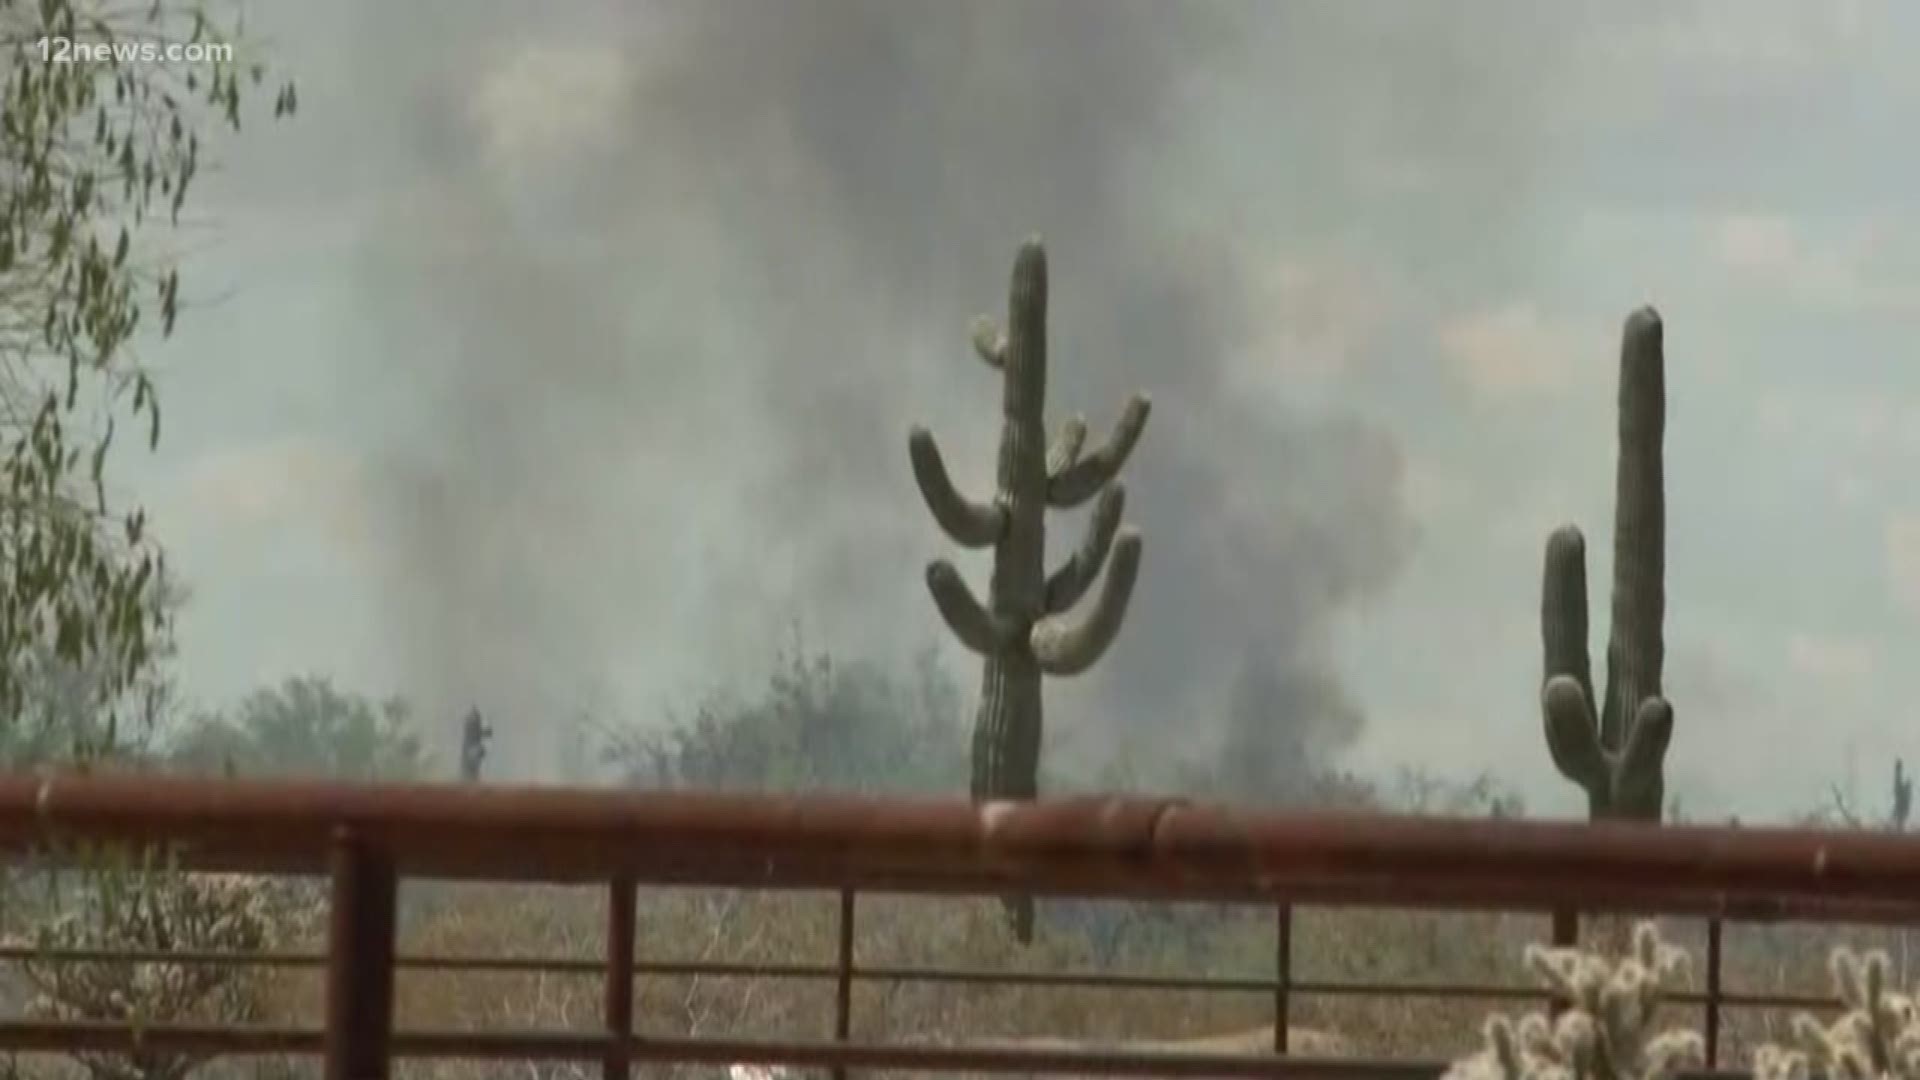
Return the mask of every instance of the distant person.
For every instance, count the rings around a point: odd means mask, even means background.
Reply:
[[[461,755],[461,777],[463,781],[478,782],[493,730],[483,719],[476,706],[468,714],[463,725]]]

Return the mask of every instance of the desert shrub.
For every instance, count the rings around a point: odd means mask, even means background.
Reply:
[[[745,695],[723,690],[711,693],[686,716],[671,719],[664,728],[618,728],[607,731],[604,755],[625,783],[643,786],[758,791],[819,791],[902,794],[953,791],[967,774],[965,733],[961,724],[959,691],[939,669],[931,654],[923,654],[909,679],[900,679],[876,663],[836,661],[797,642],[783,650],[765,685]]]
[[[135,959],[65,958],[64,952],[256,952],[282,949],[310,935],[322,903],[313,883],[181,872],[157,850],[90,849],[57,851],[64,869],[33,863],[8,868],[4,878],[4,943],[26,955],[4,973],[0,988],[28,1018],[126,1023],[242,1023],[266,1019],[279,992],[280,974],[259,967],[196,964],[150,956]],[[34,668],[27,699],[0,743],[9,767],[61,766],[92,771],[154,768],[163,763],[172,719],[173,695],[163,667],[151,668],[130,686],[116,686],[87,664],[52,657]],[[96,1080],[169,1080],[210,1074],[216,1063],[205,1056],[148,1053],[25,1055],[0,1065],[0,1074],[48,1078],[77,1075]],[[264,1076],[248,1062],[248,1077]]]
[[[196,964],[161,958],[64,960],[51,954],[60,951],[198,952],[249,953],[279,949],[316,922],[319,912],[308,894],[282,883],[244,875],[182,873],[149,853],[135,862],[109,850],[80,853],[83,872],[52,872],[44,876],[39,918],[23,932],[7,935],[8,944],[34,950],[19,968],[30,989],[25,1012],[38,1019],[110,1021],[136,1024],[249,1022],[262,1019],[271,974],[258,967]],[[77,1053],[72,1058],[92,1080],[181,1080],[206,1062],[206,1056],[139,1052],[128,1055]]]
[[[185,721],[169,734],[163,751],[170,766],[183,771],[267,777],[303,776],[366,781],[420,779],[430,772],[431,764],[405,702],[396,698],[378,702],[339,690],[326,677],[293,677],[277,686],[254,691],[227,712],[204,712]]]

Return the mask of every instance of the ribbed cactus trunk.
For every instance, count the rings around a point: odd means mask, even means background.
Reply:
[[[1047,376],[1046,333],[1047,274],[1044,253],[1036,244],[1022,249],[1012,275],[1005,340],[985,342],[1000,349],[1003,378],[1002,427],[996,470],[997,504],[1004,512],[1004,524],[995,545],[987,608],[990,619],[1010,626],[1036,619],[1044,607],[1045,568],[1046,435],[1044,413]],[[1042,731],[1041,671],[1029,648],[1001,647],[985,653],[980,702],[973,735],[971,793],[974,799],[1031,799],[1037,796],[1037,773]],[[1023,904],[1016,914],[1021,935],[1030,934],[1031,904]]]
[[[1657,312],[1643,307],[1627,319],[1621,350],[1611,633],[1608,647],[1606,696],[1596,705],[1588,657],[1588,607],[1584,539],[1577,526],[1564,525],[1548,538],[1544,568],[1542,630],[1545,659],[1543,709],[1548,747],[1560,772],[1587,791],[1591,817],[1659,822],[1664,807],[1664,758],[1672,734],[1673,712],[1662,693],[1664,593],[1664,518],[1663,443],[1665,414],[1663,328]]]
[[[1078,674],[1096,662],[1119,632],[1137,573],[1141,546],[1136,530],[1120,528],[1125,489],[1114,480],[1142,431],[1150,406],[1144,395],[1131,398],[1106,446],[1083,456],[1087,425],[1079,416],[1067,420],[1049,446],[1045,425],[1047,268],[1044,247],[1036,237],[1022,245],[1013,270],[1005,332],[984,319],[976,323],[972,339],[978,356],[1003,375],[1002,424],[993,501],[969,501],[955,490],[930,432],[917,426],[910,434],[910,454],[916,481],[937,523],[953,541],[969,548],[994,548],[987,604],[981,605],[949,561],[937,560],[927,567],[927,584],[943,620],[963,643],[984,658],[981,698],[973,735],[971,793],[974,800],[1030,800],[1038,795],[1038,764],[1043,731],[1041,676]],[[1081,506],[1099,496],[1081,545],[1066,563],[1050,574],[1045,569],[1045,511]],[[1033,902],[1023,897],[1006,900],[1016,936],[1023,944],[1033,940]],[[1098,598],[1083,620],[1070,623],[1063,618],[1098,578],[1110,555],[1113,562]]]

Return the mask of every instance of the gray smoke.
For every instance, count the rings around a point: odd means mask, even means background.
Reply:
[[[361,285],[402,383],[409,434],[380,449],[385,486],[378,526],[390,554],[391,646],[410,659],[429,703],[452,717],[476,700],[498,724],[508,753],[543,753],[539,725],[606,691],[649,706],[696,678],[757,678],[788,617],[855,652],[943,636],[919,578],[925,560],[954,554],[927,519],[906,471],[906,426],[929,422],[964,485],[989,482],[998,387],[965,346],[969,318],[1000,310],[1015,244],[1040,231],[1054,259],[1052,419],[1082,410],[1100,432],[1135,388],[1155,396],[1154,417],[1125,477],[1147,547],[1141,583],[1121,641],[1094,672],[1053,692],[1055,719],[1137,747],[1224,747],[1226,755],[1322,759],[1358,736],[1363,719],[1329,664],[1332,619],[1392,576],[1409,542],[1395,442],[1353,416],[1301,413],[1244,389],[1252,254],[1183,216],[1181,146],[1212,121],[1193,85],[1207,73],[1294,64],[1280,108],[1314,108],[1316,80],[1357,85],[1320,56],[1328,33],[1363,34],[1315,8],[1112,0],[684,0],[578,7],[549,27],[507,26],[521,5],[446,8],[448,61],[417,52],[363,76],[392,86],[412,176],[385,199]],[[511,44],[613,40],[629,67],[605,122],[563,149],[513,151],[481,78]],[[591,121],[568,103],[533,124],[533,146],[547,129]],[[1056,554],[1077,540],[1080,522],[1055,524]],[[1288,782],[1284,761],[1248,783]],[[945,645],[970,687],[973,661]],[[382,13],[380,40],[406,39]],[[1301,41],[1263,25],[1299,24]],[[1285,53],[1252,55],[1253,37]]]

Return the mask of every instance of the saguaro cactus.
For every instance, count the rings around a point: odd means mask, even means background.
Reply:
[[[970,501],[955,490],[930,431],[916,425],[908,441],[915,480],[935,520],[952,540],[966,548],[994,548],[987,604],[980,604],[950,561],[930,563],[925,579],[941,617],[961,642],[984,658],[981,698],[973,732],[971,792],[974,800],[1034,799],[1042,734],[1041,675],[1075,675],[1091,667],[1116,638],[1137,576],[1142,543],[1136,530],[1120,525],[1126,492],[1115,478],[1140,436],[1151,406],[1144,394],[1131,397],[1105,446],[1083,454],[1088,429],[1082,416],[1065,420],[1049,446],[1045,429],[1047,265],[1041,240],[1032,236],[1020,248],[1012,274],[1005,330],[984,316],[973,325],[972,343],[980,358],[1003,376],[1002,423],[995,496],[989,501]],[[1045,566],[1045,510],[1079,507],[1097,497],[1085,535],[1072,557],[1049,575]],[[1032,941],[1032,902],[1027,897],[1007,900],[1017,939]],[[1103,587],[1085,616],[1072,622],[1064,616],[1089,590],[1111,556]]]
[[[1607,684],[1604,702],[1596,709],[1588,655],[1588,604],[1583,537],[1577,526],[1564,525],[1551,535],[1546,546],[1542,614],[1545,668],[1542,698],[1547,742],[1557,769],[1588,792],[1591,817],[1659,821],[1664,801],[1663,763],[1672,733],[1673,711],[1662,693],[1664,586],[1664,502],[1662,450],[1665,405],[1662,321],[1652,308],[1641,308],[1626,320],[1621,348],[1611,634],[1607,652]]]

